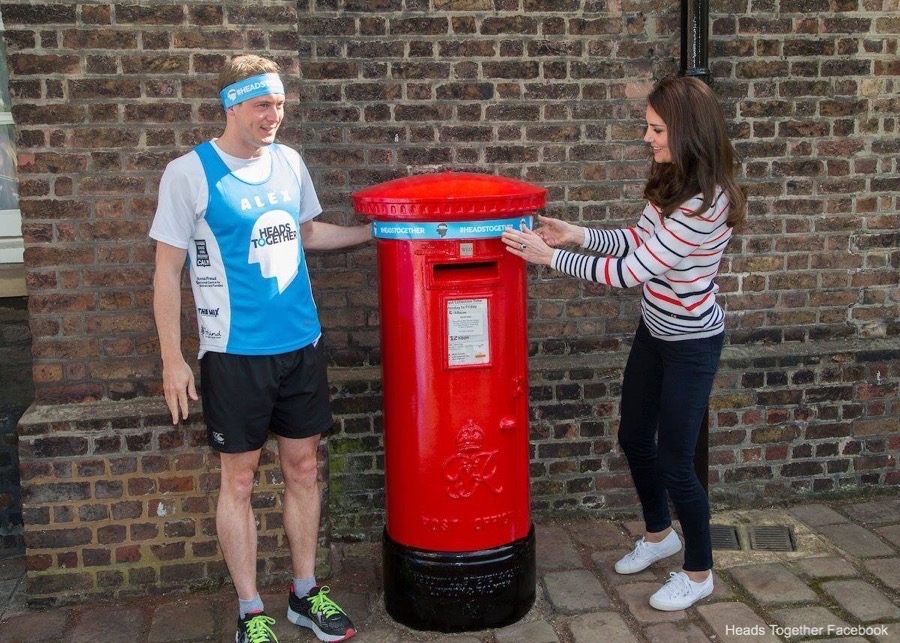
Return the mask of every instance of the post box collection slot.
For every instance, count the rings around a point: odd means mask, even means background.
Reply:
[[[499,277],[499,269],[497,260],[486,262],[461,262],[445,264],[433,264],[433,280],[435,284],[466,282],[477,280],[495,279]]]

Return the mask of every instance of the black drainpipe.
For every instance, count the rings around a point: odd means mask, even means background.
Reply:
[[[708,67],[708,39],[709,5],[708,0],[681,0],[681,67],[678,75],[698,78],[707,84],[711,82],[711,73]],[[709,475],[709,409],[708,405],[702,422],[695,451],[695,471],[704,489],[708,491]]]
[[[708,67],[708,48],[709,0],[681,0],[681,67],[678,75],[696,77],[709,84],[711,79],[711,73]]]

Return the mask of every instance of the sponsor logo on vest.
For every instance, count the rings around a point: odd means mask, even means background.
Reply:
[[[254,248],[259,248],[270,245],[273,245],[288,241],[295,241],[297,237],[297,232],[290,223],[281,224],[262,227],[258,229],[256,238],[251,239]]]
[[[195,280],[198,287],[203,288],[219,288],[223,287],[223,283],[218,277],[214,276],[198,276]]]
[[[211,264],[205,240],[195,240],[196,250],[196,265],[200,267],[209,267]]]
[[[200,325],[200,333],[202,337],[209,339],[222,339],[222,332],[221,330],[213,332],[203,325]]]
[[[279,295],[287,288],[298,273],[302,258],[297,219],[284,210],[272,209],[260,215],[251,231],[248,258],[249,264],[259,264],[262,277],[266,279],[273,278],[277,280]]]

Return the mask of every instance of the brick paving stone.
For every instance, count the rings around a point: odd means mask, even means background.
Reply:
[[[618,525],[609,521],[586,520],[573,523],[567,526],[567,530],[577,544],[593,550],[604,550],[628,548],[632,542],[632,538],[624,535]]]
[[[618,586],[616,590],[619,596],[626,604],[629,610],[636,620],[643,624],[683,620],[688,616],[684,610],[668,612],[655,609],[649,605],[649,597],[660,588],[660,583],[635,583]]]
[[[724,577],[722,573],[714,571],[715,576],[714,581],[714,588],[713,592],[707,600],[711,601],[734,600],[734,592]]]
[[[546,574],[542,577],[546,588],[547,598],[554,610],[562,614],[573,614],[611,607],[610,600],[597,577],[587,570],[574,570],[573,571],[555,572]]]
[[[353,554],[342,557],[339,579],[335,584],[342,589],[358,592],[365,592],[380,588],[382,584],[381,565],[382,556],[380,547],[363,547],[364,543],[353,543]]]
[[[868,571],[878,578],[883,583],[887,586],[896,590],[900,590],[900,558],[890,558],[888,559],[876,559],[865,561],[864,565]]]
[[[343,589],[331,589],[329,596],[341,607],[354,623],[366,621],[371,613],[372,596],[370,594],[353,592]],[[285,612],[287,608],[286,594],[285,596]]]
[[[835,599],[840,607],[858,621],[865,623],[900,619],[900,609],[875,587],[859,579],[830,581],[822,584],[822,589]]]
[[[780,643],[780,639],[772,634],[766,622],[749,607],[741,603],[729,602],[700,605],[697,609],[701,616],[714,631],[719,638],[726,641],[739,641],[743,643]],[[740,628],[754,628],[743,630]],[[751,634],[748,632],[760,632]]]
[[[528,622],[520,622],[510,626],[500,629],[495,632],[495,643],[559,643],[559,638],[548,621],[540,620]]]
[[[872,532],[856,524],[848,524],[844,525],[833,525],[820,527],[816,530],[829,541],[840,549],[854,557],[865,558],[893,555],[895,552],[893,548],[883,542]]]
[[[544,526],[538,525],[536,529],[536,553],[537,569],[544,571],[551,571],[583,568],[583,563],[581,557],[568,534],[562,527],[554,526]]]
[[[361,629],[351,640],[355,643],[401,643],[401,633],[394,629],[372,629],[374,630]],[[310,641],[315,641],[315,637],[309,636],[298,639],[294,638],[289,638],[281,643],[298,640],[303,642]],[[229,639],[230,643],[234,643],[234,634]]]
[[[729,572],[733,578],[758,602],[764,605],[783,603],[814,602],[817,598],[816,594],[800,579],[779,563],[761,563],[730,568]]]
[[[123,632],[127,632],[131,636],[139,632],[143,632],[146,626],[147,617],[139,608],[123,608],[111,609],[107,606],[89,608],[82,611],[79,616],[76,624],[70,635],[66,640],[70,643],[96,643],[100,641],[120,641]]]
[[[887,540],[894,544],[895,547],[900,547],[900,524],[896,524],[877,528],[874,531]]]
[[[803,522],[812,527],[850,522],[849,519],[826,505],[816,504],[811,505],[801,505],[790,509],[789,513]]]
[[[25,581],[24,580],[19,583],[14,594],[6,601],[5,605],[0,606],[0,620],[29,613],[30,610],[26,603]]]
[[[0,580],[0,603],[6,604],[12,597],[21,580],[17,578],[10,579],[6,579]]]
[[[624,521],[622,524],[628,534],[632,535],[632,540],[643,536],[645,532],[645,524],[643,520],[633,520],[629,521]]]
[[[215,629],[215,621],[213,609],[208,601],[193,600],[180,603],[161,605],[154,611],[151,622],[150,632],[147,639],[149,643],[163,643],[188,640],[208,637]]]
[[[618,643],[637,643],[638,640],[621,617],[612,612],[596,612],[579,616],[571,620],[568,624],[568,628],[572,635],[573,643],[607,643],[612,640]]]
[[[830,557],[817,557],[800,559],[793,561],[798,570],[804,577],[814,579],[832,577],[857,576],[858,572],[850,563],[841,558],[828,556]]]
[[[72,612],[68,609],[55,609],[47,612],[34,611],[30,613],[13,617],[0,623],[0,641],[7,643],[57,643],[60,639],[60,633],[64,630]]]
[[[708,643],[709,639],[705,633],[697,626],[688,621],[675,623],[670,622],[654,625],[645,629],[644,634],[651,643],[671,643],[674,641],[680,643]]]
[[[449,635],[444,635],[434,639],[431,639],[436,643],[482,643],[482,639],[479,637],[467,635],[458,635],[453,634]]]
[[[897,522],[898,515],[900,515],[900,499],[890,499],[892,500],[876,501],[849,505],[842,507],[842,511],[848,515],[852,520],[864,523],[875,524],[884,524]]]
[[[822,606],[805,606],[797,608],[791,608],[774,611],[772,615],[777,623],[788,628],[798,628],[802,627],[813,628],[826,628],[830,625],[837,627],[847,627],[849,624]],[[819,633],[802,634],[790,637],[794,639],[810,636],[820,636],[828,632],[823,631]]]
[[[665,559],[658,561],[651,566],[650,569],[655,569],[663,574],[666,579],[668,578],[668,573],[672,571],[681,571],[684,564],[684,547],[680,551]]]
[[[0,559],[0,580],[20,579],[24,576],[25,568],[24,558],[21,556],[17,556],[13,557],[9,557],[4,559]]]

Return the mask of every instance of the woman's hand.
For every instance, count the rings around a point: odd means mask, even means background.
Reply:
[[[540,236],[547,245],[554,248],[570,244],[583,245],[585,234],[582,227],[560,220],[539,215],[538,218],[542,226],[535,231],[538,236]]]
[[[518,231],[511,227],[504,231],[502,238],[503,243],[507,246],[506,250],[530,263],[541,265],[550,265],[554,252],[553,248],[549,247],[538,234],[523,225]]]

